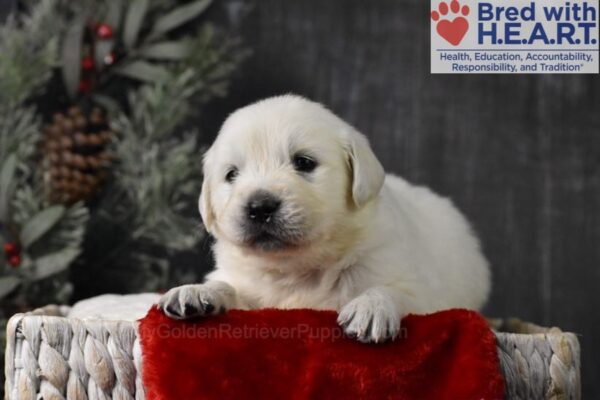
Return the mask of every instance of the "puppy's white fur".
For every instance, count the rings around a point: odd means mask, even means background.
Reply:
[[[427,313],[454,307],[479,309],[487,299],[490,283],[488,264],[482,254],[477,240],[465,219],[449,200],[436,195],[426,188],[413,186],[397,176],[386,175],[363,135],[319,104],[291,95],[267,99],[238,110],[226,120],[215,142],[205,156],[205,179],[200,200],[200,210],[206,227],[215,237],[216,270],[207,276],[207,283],[171,289],[161,300],[160,305],[174,318],[211,313],[230,308],[258,308],[262,307],[332,309],[339,311],[339,322],[348,333],[363,341],[381,341],[395,336],[399,330],[401,317],[408,313]],[[257,248],[247,242],[242,223],[248,197],[259,189],[282,198],[281,215],[291,235],[290,245],[276,250]],[[311,174],[297,173],[291,161],[296,153],[307,153],[319,163]],[[233,182],[227,182],[224,177],[234,165],[239,173]]]

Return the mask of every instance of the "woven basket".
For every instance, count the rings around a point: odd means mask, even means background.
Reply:
[[[26,314],[17,314],[10,319],[7,330],[6,372],[5,393],[8,400],[109,399],[131,399],[142,400],[145,396],[141,378],[141,352],[135,322],[98,320],[82,320],[64,317],[68,311],[68,307],[48,306]],[[499,321],[489,321],[496,330],[498,351],[502,371],[506,379],[506,399],[580,399],[580,348],[575,334],[563,332],[557,328],[544,328],[517,320]]]
[[[580,353],[579,341],[574,333],[563,332],[558,328],[545,328],[515,319],[509,319],[505,321],[497,320],[489,321],[496,330],[497,346],[502,372],[505,378],[507,399],[538,399],[577,400],[581,398]]]

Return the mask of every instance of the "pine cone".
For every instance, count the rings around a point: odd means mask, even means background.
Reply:
[[[53,122],[44,127],[44,134],[41,146],[43,175],[47,197],[52,203],[71,204],[80,200],[88,201],[92,199],[102,186],[108,177],[111,160],[111,156],[108,145],[114,134],[109,127],[104,113],[98,108],[93,108],[87,116],[81,108],[74,106],[65,113],[56,113],[53,118]]]

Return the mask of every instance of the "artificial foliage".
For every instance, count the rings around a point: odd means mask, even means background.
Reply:
[[[0,243],[2,247],[0,257],[0,329],[4,330],[5,321],[13,312],[24,311],[47,302],[67,302],[74,289],[68,278],[68,267],[81,252],[86,223],[88,219],[88,210],[83,204],[77,203],[67,206],[48,203],[43,194],[40,174],[35,159],[37,146],[41,137],[42,116],[35,105],[35,98],[44,92],[58,63],[58,54],[59,37],[62,25],[61,13],[54,2],[46,1],[40,3],[27,14],[11,16],[0,28],[0,124]],[[0,356],[2,356],[4,345],[2,341]]]
[[[0,258],[0,298],[3,306],[0,312],[7,313],[37,305],[44,301],[67,302],[73,289],[65,276],[66,269],[80,253],[88,212],[82,203],[67,206],[51,203],[44,199],[40,175],[35,159],[36,151],[41,135],[42,116],[37,111],[34,100],[36,95],[41,94],[51,78],[58,61],[57,53],[61,22],[60,13],[56,5],[46,0],[26,15],[12,16],[0,29],[0,96],[0,239],[4,253]]]
[[[248,53],[239,42],[203,20],[203,13],[211,6],[211,0],[178,1],[174,0],[22,0],[18,11],[0,24],[0,230],[0,318],[44,304],[70,302],[74,293],[152,291],[164,288],[172,261],[179,252],[194,251],[204,235],[195,210],[201,183],[201,132],[197,129],[186,129],[186,120],[210,99],[225,95],[231,74]]]
[[[201,153],[199,149],[197,130],[177,130],[190,112],[190,97],[196,93],[201,82],[195,79],[195,74],[189,71],[151,86],[142,86],[128,95],[128,112],[119,112],[114,115],[112,126],[120,135],[119,145],[114,147],[116,163],[112,171],[114,179],[99,201],[99,208],[92,223],[92,233],[85,261],[86,277],[106,276],[105,283],[112,284],[119,291],[130,290],[135,291],[165,289],[169,268],[174,253],[195,248],[199,240],[203,238],[203,231],[198,219],[193,217],[201,182]],[[179,134],[173,136],[175,129]]]

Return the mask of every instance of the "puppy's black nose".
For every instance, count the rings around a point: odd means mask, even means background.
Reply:
[[[247,216],[252,222],[261,223],[266,223],[270,222],[273,216],[278,211],[282,201],[270,193],[265,191],[259,191],[251,196],[247,204]]]

